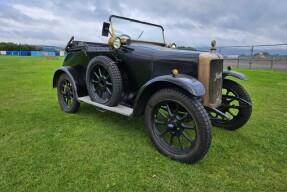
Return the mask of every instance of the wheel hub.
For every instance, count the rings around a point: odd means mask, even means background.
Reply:
[[[105,90],[107,85],[106,82],[107,81],[103,78],[100,78],[98,82],[99,87],[103,90]]]
[[[72,95],[70,93],[71,87],[67,85],[64,85],[64,95],[68,97]]]
[[[180,127],[180,123],[176,118],[170,117],[167,121],[167,126],[170,131],[175,134],[181,134],[181,130],[182,131]]]

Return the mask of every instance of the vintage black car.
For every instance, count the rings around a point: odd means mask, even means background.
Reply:
[[[53,87],[57,87],[59,104],[62,110],[69,113],[76,113],[82,101],[93,105],[101,111],[112,111],[129,117],[144,115],[147,130],[152,142],[159,152],[175,160],[186,163],[193,163],[203,158],[207,153],[210,147],[212,139],[212,125],[230,130],[235,130],[243,126],[250,118],[252,111],[251,98],[242,86],[228,77],[233,77],[243,80],[248,80],[245,76],[230,69],[223,71],[223,57],[216,52],[214,40],[210,52],[202,52],[177,49],[174,43],[167,45],[164,36],[164,28],[158,25],[127,18],[112,15],[109,19],[110,23],[103,23],[102,36],[110,37],[107,44],[81,41],[75,41],[72,36],[65,49],[67,53],[62,67],[55,72],[53,80]]]

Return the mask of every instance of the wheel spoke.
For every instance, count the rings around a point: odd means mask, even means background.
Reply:
[[[230,91],[228,90],[227,89],[226,95],[229,95]]]
[[[167,129],[163,132],[159,134],[161,135],[158,136],[162,137],[167,133],[170,131]]]
[[[180,136],[177,136],[178,141],[180,145],[180,148],[183,149],[182,141]]]
[[[98,92],[98,90],[99,86],[94,86],[95,90],[93,91],[99,95]]]
[[[169,142],[170,147],[173,143],[174,134],[171,134],[170,141]]]
[[[168,111],[164,106],[160,106],[160,110],[161,109],[165,111]]]
[[[105,90],[106,99],[110,99],[110,97],[111,95],[106,91]]]
[[[168,103],[167,102],[166,107],[170,116],[174,115],[173,114],[170,108]]]
[[[67,98],[67,105],[70,106],[71,104],[71,99]]]
[[[68,105],[71,106],[72,104],[72,100],[70,98],[68,101]]]
[[[230,103],[234,101],[238,101],[238,99],[236,97],[227,95],[222,95],[222,99],[223,98],[225,102]]]
[[[157,124],[164,125],[168,125],[164,122],[160,121],[159,122],[156,118],[155,123]]]
[[[112,86],[112,83],[107,81],[106,80],[106,84],[110,86]]]
[[[99,78],[99,76],[95,71],[94,74],[95,75],[98,80]]]
[[[101,90],[99,90],[99,94],[100,93],[99,95],[102,99],[103,95],[103,91]]]
[[[189,135],[188,135],[183,131],[182,130],[182,134],[192,145],[193,143],[194,142],[192,138],[191,139]]]
[[[185,115],[181,117],[177,120],[181,121],[188,117],[188,113],[187,112],[184,114]]]
[[[95,84],[99,82],[95,80],[92,80],[93,81],[91,82]]]
[[[101,68],[98,68],[99,76],[102,77],[102,73],[100,69]]]
[[[178,114],[179,112],[179,104],[176,103],[175,114]]]
[[[167,117],[161,110],[160,112],[160,108],[158,111],[166,120],[167,118]]]
[[[216,112],[214,118],[218,118],[219,116]]]
[[[105,77],[103,78],[107,80],[110,76],[108,73],[107,76],[103,76]]]
[[[195,130],[195,127],[193,127],[186,125],[183,123],[181,123],[181,127],[185,129],[188,129]]]
[[[107,87],[106,86],[106,90],[111,96],[112,94],[109,88]]]
[[[64,97],[64,100],[67,105],[68,105],[68,98],[66,97]]]
[[[236,117],[236,115],[234,115],[229,109],[227,112],[234,117]]]
[[[223,107],[235,109],[241,109],[244,107],[232,105],[226,105],[222,104],[221,106]]]
[[[109,99],[109,95],[110,96],[108,92],[106,91],[104,91],[105,97],[105,99]]]

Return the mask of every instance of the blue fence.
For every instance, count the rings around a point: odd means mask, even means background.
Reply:
[[[56,56],[55,52],[51,52],[37,51],[31,51],[31,56]]]
[[[17,56],[47,56],[51,57],[56,56],[64,56],[67,54],[63,52],[55,52],[39,51],[2,51],[1,50],[0,55]]]

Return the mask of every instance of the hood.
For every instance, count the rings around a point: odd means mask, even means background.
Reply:
[[[151,55],[154,61],[160,61],[179,62],[198,62],[199,56],[201,52],[197,51],[175,49],[173,49],[156,45],[144,43],[137,43],[133,42],[129,47],[134,49],[136,51],[142,52],[142,53]]]

